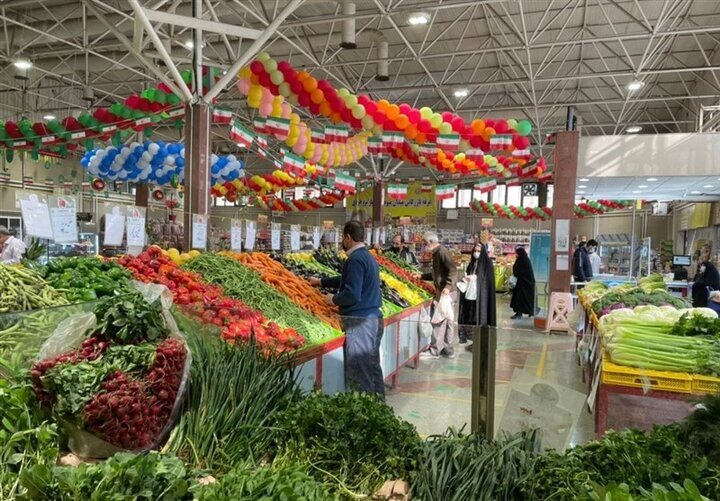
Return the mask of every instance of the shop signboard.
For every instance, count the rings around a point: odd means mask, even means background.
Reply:
[[[420,218],[435,217],[437,212],[437,202],[435,196],[434,190],[426,191],[422,190],[423,182],[413,182],[408,185],[407,193],[407,197],[401,200],[397,199],[386,200],[384,207],[384,211],[385,215],[393,218],[404,217],[415,217]],[[369,188],[352,197],[347,199],[347,209],[349,212],[362,211],[368,216],[372,215],[373,207],[373,188]]]

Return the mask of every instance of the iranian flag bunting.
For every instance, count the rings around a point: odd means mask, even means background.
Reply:
[[[437,141],[437,147],[445,151],[455,151],[459,148],[460,138],[459,134],[439,134]]]
[[[474,189],[481,192],[481,193],[485,193],[490,192],[494,190],[497,184],[495,179],[487,179],[474,185]]]
[[[233,123],[232,127],[230,131],[230,138],[234,141],[241,147],[250,147],[252,144],[254,138],[254,134],[248,129],[241,124],[239,120],[235,119]]]
[[[320,144],[324,144],[326,141],[326,135],[325,130],[312,128],[314,129],[311,129],[311,139],[313,143]]]
[[[31,176],[23,176],[22,178],[23,184],[33,184],[34,182],[33,177]]]
[[[512,152],[512,156],[518,158],[525,158],[530,157],[531,154],[529,149],[527,149],[519,150],[517,149]]]
[[[503,149],[507,147],[512,145],[512,135],[496,134],[491,137],[490,142],[491,147],[494,147],[499,149]]]
[[[290,123],[290,119],[280,118],[276,118],[272,117],[267,119],[266,123],[268,132],[279,136],[283,139],[287,138],[289,133]]]
[[[73,182],[69,181],[65,181],[63,184],[63,187],[66,189],[72,189],[73,187]]]
[[[259,147],[267,149],[268,148],[268,144],[267,137],[263,135],[257,135],[255,139],[255,140]]]
[[[352,176],[340,173],[336,173],[334,184],[334,188],[352,193],[354,193],[356,188],[356,179]]]
[[[255,118],[253,121],[253,127],[256,132],[260,134],[267,134],[268,132],[266,119],[262,118]]]
[[[399,200],[403,200],[407,198],[408,186],[407,184],[389,184],[387,190],[388,197],[392,199]]]
[[[261,147],[258,147],[257,150],[258,155],[263,158],[267,158],[268,155],[266,150]]]
[[[8,183],[11,179],[11,176],[9,172],[5,171],[1,171],[0,174],[0,182]]]
[[[544,182],[548,182],[552,181],[553,177],[553,175],[552,171],[546,171],[539,177],[539,181]]]
[[[402,133],[398,132],[394,132],[390,131],[391,132],[383,132],[382,136],[382,140],[383,144],[386,148],[394,148],[402,146],[404,141],[404,137]]]
[[[299,176],[303,176],[306,174],[305,169],[305,159],[297,155],[290,152],[287,152],[284,157],[283,162],[283,167],[286,171]]]
[[[538,166],[534,163],[530,164],[532,165],[527,165],[522,168],[521,171],[521,175],[527,177],[536,175],[538,170]]]
[[[484,159],[484,154],[483,150],[479,149],[470,149],[465,152],[465,154],[466,158],[472,161],[476,162]]]
[[[433,185],[429,184],[423,184],[421,187],[421,192],[426,193],[428,193],[432,192],[433,188]]]
[[[440,185],[436,186],[435,191],[437,201],[438,200],[442,200],[454,198],[455,194],[456,186],[451,184],[447,184],[445,185]]]
[[[511,177],[513,178],[508,178],[506,181],[506,186],[510,187],[511,186],[519,186],[523,183],[522,182],[519,178],[515,177]]]
[[[45,185],[52,188],[55,184],[54,180],[50,179],[46,179],[45,181]]]
[[[427,143],[419,146],[419,151],[421,155],[428,156],[433,156],[437,154],[438,148],[436,144],[431,143]]]
[[[386,150],[385,146],[381,138],[375,137],[370,137],[368,140],[368,153],[373,154],[383,154]]]
[[[342,126],[338,126],[337,128],[336,126],[336,137],[335,141],[338,142],[343,143],[347,143],[347,142],[349,138],[349,129],[347,128]]]
[[[215,107],[217,108],[213,108],[212,115],[212,119],[213,123],[220,124],[227,124],[231,123],[232,119],[232,112],[230,109]]]

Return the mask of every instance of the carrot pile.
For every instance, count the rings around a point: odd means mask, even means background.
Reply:
[[[247,267],[259,273],[262,281],[284,294],[297,305],[314,315],[322,321],[340,330],[340,321],[337,307],[326,304],[323,295],[306,281],[286,269],[282,264],[265,254],[257,252],[249,253],[234,253],[228,252],[224,254],[237,260]]]

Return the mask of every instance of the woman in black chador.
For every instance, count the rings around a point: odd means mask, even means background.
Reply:
[[[516,260],[513,266],[513,275],[517,281],[512,293],[512,297],[510,305],[515,314],[512,318],[517,319],[521,318],[524,313],[532,317],[535,313],[535,306],[534,302],[535,292],[535,279],[530,259],[524,247],[518,247],[516,250]]]
[[[459,317],[459,334],[460,342],[464,343],[472,337],[472,326],[479,325],[496,326],[496,314],[494,270],[492,261],[484,244],[477,243],[473,249],[473,253],[466,270],[466,277],[476,276],[476,281],[466,280],[472,287],[473,283],[477,287],[476,294],[476,299],[467,299],[468,291],[460,294]]]

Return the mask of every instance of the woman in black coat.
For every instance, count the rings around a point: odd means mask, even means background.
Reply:
[[[535,294],[535,279],[530,259],[524,247],[518,247],[516,250],[516,260],[513,266],[513,275],[517,281],[512,293],[512,297],[510,305],[515,314],[512,318],[517,319],[521,318],[523,314],[534,316],[535,312],[535,306],[534,302]]]
[[[716,267],[710,261],[705,261],[700,264],[698,272],[693,283],[692,289],[693,307],[707,307],[709,294],[708,287],[714,290],[720,290],[720,275]]]
[[[464,343],[472,337],[472,327],[476,325],[485,325],[496,326],[495,286],[494,277],[494,267],[485,245],[478,243],[474,246],[471,259],[466,269],[466,277],[476,276],[477,299],[471,300],[466,299],[466,293],[460,293],[458,325],[459,323],[459,335],[460,343]]]

